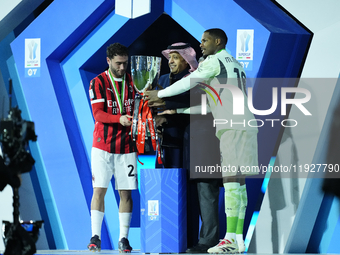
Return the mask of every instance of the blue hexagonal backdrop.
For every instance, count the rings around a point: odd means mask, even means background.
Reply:
[[[219,27],[226,31],[229,37],[228,50],[235,56],[237,44],[237,29],[254,29],[254,49],[253,60],[244,60],[248,77],[299,77],[312,36],[310,32],[271,1],[267,0],[250,1],[244,0],[212,0],[208,2],[201,0],[192,1],[180,0],[151,0],[151,13],[132,19],[115,14],[115,2],[111,0],[54,0],[50,6],[25,29],[11,44],[14,59],[9,59],[10,72],[15,84],[14,91],[25,118],[34,121],[38,138],[37,142],[29,145],[36,163],[31,175],[39,206],[40,211],[45,221],[45,229],[50,248],[65,249],[84,249],[91,235],[90,218],[90,203],[92,192],[90,162],[90,153],[94,123],[89,102],[88,91],[89,81],[106,68],[105,54],[106,46],[113,42],[120,42],[128,46],[131,55],[137,54],[161,56],[161,50],[171,43],[179,41],[189,41],[199,53],[199,43],[202,33],[208,28]],[[103,249],[115,249],[118,238],[118,196],[111,184],[105,199],[106,205],[102,239]],[[259,162],[263,165],[268,165],[275,157],[277,143],[282,135],[280,127],[269,129],[261,129],[259,135]],[[246,221],[246,228],[250,223],[254,212],[259,210],[263,196],[263,178],[250,180],[247,184],[253,192],[249,195],[249,202]],[[130,239],[132,246],[136,249],[140,248],[139,191],[133,193],[135,204]],[[267,95],[268,90],[254,84],[254,102],[258,109],[267,109],[269,103],[260,99]],[[28,66],[29,53],[32,41],[40,48],[40,62],[35,66]],[[166,72],[166,62],[163,61],[162,73]],[[249,231],[247,237],[252,238]]]

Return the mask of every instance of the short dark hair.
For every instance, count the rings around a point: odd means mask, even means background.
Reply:
[[[125,46],[119,43],[114,43],[110,45],[107,48],[106,52],[107,56],[109,59],[113,59],[115,55],[116,56],[118,55],[121,56],[128,56],[128,48]]]
[[[210,35],[216,39],[221,39],[221,43],[225,46],[227,44],[228,40],[228,38],[226,34],[222,29],[216,28],[211,28],[213,29],[209,29],[204,32],[210,33],[208,34]]]

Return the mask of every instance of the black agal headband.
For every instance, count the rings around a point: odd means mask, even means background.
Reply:
[[[191,46],[190,43],[187,43],[183,45],[173,46],[171,45],[166,48],[169,49],[173,49],[171,50],[176,49],[183,49],[187,48]]]

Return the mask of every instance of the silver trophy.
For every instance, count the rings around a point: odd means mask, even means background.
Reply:
[[[131,59],[131,73],[133,81],[135,88],[139,93],[143,93],[147,88],[152,88],[157,85],[160,73],[161,59],[160,57],[150,56],[132,56]]]
[[[142,100],[142,95],[145,91],[145,90],[154,88],[157,84],[160,75],[161,59],[160,57],[152,56],[131,56],[131,74],[134,86],[137,92],[135,100],[134,112],[132,130],[132,136],[134,141],[136,140],[137,128],[139,112],[139,107]]]

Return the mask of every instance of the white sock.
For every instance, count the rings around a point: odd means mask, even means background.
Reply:
[[[132,215],[132,213],[130,212],[126,212],[122,213],[119,213],[120,232],[119,240],[124,237],[127,238],[128,238],[128,235],[131,221]]]
[[[96,210],[91,210],[91,220],[92,236],[97,235],[99,236],[99,239],[101,239],[101,231],[102,223],[104,215],[104,212],[103,212]]]
[[[238,244],[240,244],[244,243],[243,236],[243,234],[236,234],[236,240]]]
[[[236,242],[236,233],[226,233],[224,239],[226,239],[232,242]]]

